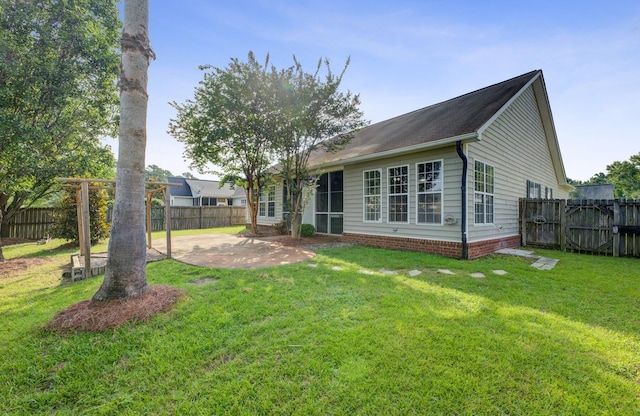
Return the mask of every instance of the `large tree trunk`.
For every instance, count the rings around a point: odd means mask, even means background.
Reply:
[[[147,290],[146,271],[145,202],[145,165],[147,97],[147,75],[149,63],[153,55],[149,45],[148,32],[148,0],[124,0],[124,24],[121,44],[122,58],[120,79],[119,83],[121,111],[119,134],[119,152],[117,165],[116,192],[105,277],[101,287],[92,298],[97,301],[122,298],[140,295]]]

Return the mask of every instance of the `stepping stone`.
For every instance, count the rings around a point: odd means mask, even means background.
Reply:
[[[417,270],[412,270],[409,272],[409,276],[413,277],[417,276],[421,274],[421,271]]]
[[[358,272],[362,274],[369,275],[373,275],[374,273],[373,271],[367,270],[359,270]]]
[[[482,273],[478,273],[480,272],[476,273],[472,273],[471,276],[471,277],[478,278],[483,278],[486,276]]]
[[[310,263],[309,265],[308,263],[308,266],[314,268],[318,267],[318,264],[314,263]]]
[[[500,276],[505,275],[509,273],[503,270],[493,270],[492,272],[497,275],[502,275]]]
[[[549,270],[553,269],[558,262],[559,261],[558,259],[554,259],[542,257],[540,257],[537,261],[530,265],[533,267],[540,270]]]
[[[336,271],[340,271],[343,270],[342,267],[338,266],[334,266],[333,265],[332,270]]]
[[[533,258],[539,258],[540,256],[535,255],[535,253],[531,251],[524,250],[518,249],[503,249],[495,251],[498,254],[513,255],[515,256]]]
[[[397,275],[398,273],[397,271],[393,271],[382,269],[380,269],[379,272],[383,274],[390,275]]]
[[[455,273],[447,269],[440,269],[439,268],[438,273],[449,275],[455,275]]]

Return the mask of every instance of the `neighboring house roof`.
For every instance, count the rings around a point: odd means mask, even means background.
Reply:
[[[224,184],[221,188],[219,181],[198,180],[192,179],[169,177],[168,180],[169,183],[178,183],[184,185],[180,187],[171,187],[171,196],[199,197],[230,198],[238,198],[246,196],[243,187],[236,187],[232,188],[230,184]]]
[[[453,144],[457,141],[477,141],[482,139],[482,133],[504,110],[513,101],[529,86],[533,85],[538,106],[556,170],[556,174],[561,184],[566,184],[566,176],[561,157],[541,70],[535,70],[519,76],[437,104],[432,105],[364,128],[356,132],[350,142],[338,151],[330,152],[320,149],[312,154],[309,161],[309,167],[329,166],[361,161]]]
[[[170,196],[177,196],[192,197],[191,191],[186,182],[186,179],[184,178],[168,177],[167,179],[169,183],[181,184],[182,186],[179,187],[175,186],[170,186]]]
[[[200,180],[186,179],[186,182],[191,189],[192,194],[194,197],[201,196],[205,197],[228,198],[240,197],[244,195],[244,190],[240,187],[236,187],[232,188],[230,184],[226,183],[221,187],[219,181],[212,181]]]

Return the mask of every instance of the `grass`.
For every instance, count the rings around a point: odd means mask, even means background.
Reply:
[[[640,269],[639,259],[595,257],[540,250],[538,254],[561,259],[554,270],[540,271],[530,267],[530,260],[498,255],[465,262],[422,254],[357,247],[322,250],[316,258],[300,264],[251,270],[204,269],[166,260],[148,265],[149,284],[169,284],[186,290],[189,296],[171,312],[141,324],[131,324],[104,333],[53,333],[40,329],[56,312],[93,295],[102,281],[100,277],[60,286],[59,269],[70,253],[33,245],[4,247],[6,257],[37,256],[47,259],[36,268],[0,278],[0,357],[0,413],[13,414],[367,414],[546,414],[553,415],[638,414],[640,410]],[[382,269],[400,271],[396,276],[380,273]],[[471,272],[483,272],[487,278],[472,278]],[[455,276],[438,273],[438,269],[450,269]],[[509,272],[502,277],[491,272],[499,269]],[[421,270],[421,275],[409,277],[409,270]]]

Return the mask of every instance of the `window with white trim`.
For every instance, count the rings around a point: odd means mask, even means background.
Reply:
[[[363,171],[363,220],[366,222],[381,222],[381,169]]]
[[[401,222],[406,223],[408,222],[409,188],[409,169],[408,165],[403,166],[388,168],[388,222]]]
[[[443,175],[442,171],[443,161],[431,161],[433,162],[416,163],[417,203],[417,224],[442,224],[442,179]]]
[[[275,184],[267,187],[263,188],[262,192],[260,196],[258,216],[263,217],[268,217],[270,218],[275,217],[275,195],[276,189]]]
[[[476,160],[474,164],[474,190],[475,224],[492,224],[494,221],[494,168],[491,166]]]
[[[540,199],[541,197],[541,185],[538,183],[532,182],[534,181],[527,180],[527,198],[536,198]]]

